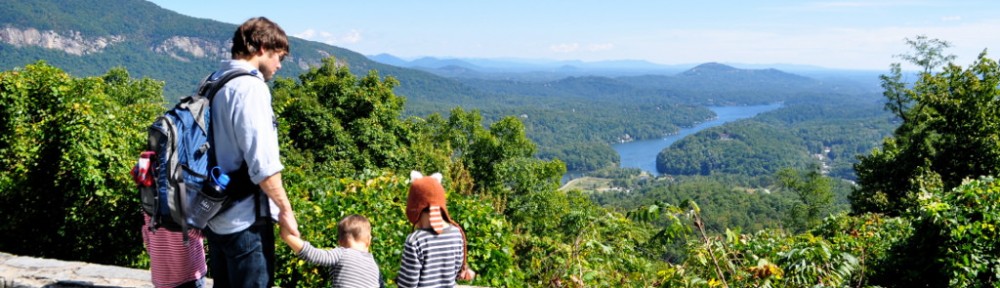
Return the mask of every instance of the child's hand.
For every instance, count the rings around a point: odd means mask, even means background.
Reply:
[[[467,265],[463,265],[463,269],[459,272],[458,276],[458,280],[469,281],[471,281],[476,275],[475,271],[474,271]]]
[[[302,249],[304,245],[303,240],[299,237],[294,235],[286,229],[280,229],[280,236],[285,243],[296,253],[299,253]]]

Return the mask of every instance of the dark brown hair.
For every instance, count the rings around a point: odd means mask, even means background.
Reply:
[[[275,23],[264,17],[250,18],[235,30],[232,40],[231,59],[244,59],[252,56],[259,51],[267,50],[273,52],[289,52],[289,46],[287,36],[283,30]]]

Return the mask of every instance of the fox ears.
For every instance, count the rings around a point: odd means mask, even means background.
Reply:
[[[410,176],[410,181],[412,182],[415,180],[425,177],[421,172],[417,171],[413,170],[415,171],[411,171]],[[430,177],[436,179],[436,180],[439,184],[443,178],[442,174],[438,172],[428,176],[426,177]]]

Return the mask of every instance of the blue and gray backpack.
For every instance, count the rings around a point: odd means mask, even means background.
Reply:
[[[147,150],[140,154],[140,159],[132,171],[133,177],[139,187],[143,212],[151,216],[150,229],[165,228],[172,231],[183,231],[187,242],[187,230],[191,228],[204,229],[204,221],[193,221],[194,216],[209,219],[226,205],[207,210],[192,201],[207,197],[219,203],[240,199],[243,195],[212,194],[207,188],[210,183],[210,167],[215,166],[214,150],[212,146],[211,111],[211,103],[214,96],[226,83],[234,78],[251,74],[245,71],[229,72],[214,80],[210,75],[203,80],[194,94],[183,98],[177,105],[156,119],[149,129]],[[235,171],[231,177],[235,177],[240,172],[246,175],[245,171]]]

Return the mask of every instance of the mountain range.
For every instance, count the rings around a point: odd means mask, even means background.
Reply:
[[[591,62],[518,59],[442,59],[426,57],[410,61],[386,54],[368,56],[331,45],[290,37],[291,52],[278,76],[294,77],[321,63],[324,58],[333,57],[359,76],[375,70],[382,76],[392,76],[401,81],[396,93],[419,107],[439,107],[437,112],[446,112],[454,105],[475,106],[479,99],[499,97],[540,97],[567,96],[577,98],[639,95],[693,105],[729,105],[779,101],[815,89],[832,87],[841,91],[870,89],[874,85],[843,78],[836,81],[818,80],[772,69],[740,69],[717,63],[693,65],[663,65],[637,60]],[[45,0],[8,0],[0,12],[0,69],[13,69],[41,60],[78,76],[100,75],[113,67],[124,66],[135,77],[148,77],[164,81],[165,93],[169,101],[188,93],[198,80],[216,68],[220,60],[228,59],[229,38],[237,25],[182,15],[142,0],[63,1]]]

